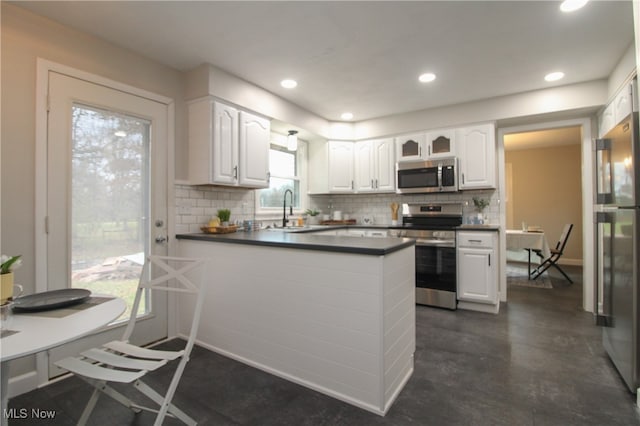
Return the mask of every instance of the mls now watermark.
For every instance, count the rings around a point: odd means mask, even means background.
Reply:
[[[28,409],[26,408],[11,408],[9,409],[3,409],[3,416],[8,419],[45,419],[47,420],[54,419],[56,415],[56,410],[46,410],[35,408]]]

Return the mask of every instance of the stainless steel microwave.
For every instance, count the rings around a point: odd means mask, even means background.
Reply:
[[[458,161],[456,157],[435,160],[423,161],[399,162],[396,167],[397,171],[397,192],[403,194],[438,192],[454,192],[458,191],[458,180],[457,175]]]

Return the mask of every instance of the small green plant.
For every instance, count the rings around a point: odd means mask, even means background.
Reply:
[[[20,259],[21,255],[13,256],[2,255],[0,258],[0,274],[8,274],[21,265],[21,261]]]
[[[231,212],[229,209],[220,209],[217,211],[217,215],[221,222],[228,222],[230,218]]]
[[[491,203],[487,200],[482,198],[474,197],[473,200],[474,205],[476,210],[480,213],[482,213],[487,206]]]
[[[313,209],[308,209],[304,212],[308,215],[313,217],[318,215],[321,213],[317,210]]]

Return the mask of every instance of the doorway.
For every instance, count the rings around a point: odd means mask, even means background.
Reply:
[[[591,119],[576,119],[499,129],[499,163],[501,192],[504,196],[504,201],[501,205],[501,224],[505,230],[512,229],[521,230],[524,224],[530,229],[542,229],[550,247],[554,248],[560,237],[565,224],[573,223],[573,228],[560,263],[582,271],[583,285],[582,308],[587,311],[593,311],[593,278],[595,271],[593,265],[593,227],[588,219],[593,216],[592,191]],[[509,272],[507,259],[524,262],[524,277],[529,254],[524,250],[515,253],[502,250],[501,301],[507,301],[508,290],[506,277]],[[501,235],[501,246],[507,248],[506,235]],[[531,254],[532,260],[540,260],[535,254]]]
[[[169,178],[168,158],[171,109],[167,102],[144,95],[138,90],[95,76],[44,61],[38,63],[38,89],[47,94],[47,103],[37,112],[39,128],[37,162],[41,173],[37,183],[39,198],[36,216],[44,221],[43,233],[37,235],[38,262],[37,291],[60,290],[70,288],[87,288],[95,295],[114,296],[132,301],[145,257],[150,254],[167,254],[166,238],[157,239],[167,233]],[[58,359],[121,336],[128,317],[128,312],[104,331],[38,355],[38,380],[41,384],[63,372],[52,364]],[[137,313],[141,332],[131,339],[139,344],[149,343],[166,337],[168,333],[168,308],[166,294],[149,294],[145,297],[144,310]]]

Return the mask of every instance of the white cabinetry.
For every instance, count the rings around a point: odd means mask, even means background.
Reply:
[[[452,157],[456,155],[456,148],[455,143],[456,133],[455,129],[439,129],[435,130],[431,130],[425,133],[418,133],[405,135],[395,138],[396,148],[396,158],[398,162],[424,160]]]
[[[459,231],[457,235],[457,266],[458,272],[457,297],[460,302],[472,302],[459,304],[460,308],[472,309],[493,312],[497,312],[498,307],[497,252],[497,232],[481,231]],[[475,304],[493,305],[489,307]]]
[[[611,102],[599,116],[599,137],[603,137],[620,122],[633,111],[633,101],[635,94],[635,86],[638,82],[634,81],[622,87]]]
[[[346,193],[353,192],[354,188],[354,142],[332,141],[328,141],[328,148],[329,192],[339,193],[340,192]]]
[[[488,189],[495,188],[496,184],[496,165],[495,128],[493,123],[488,123],[457,129],[456,137],[457,151],[459,158],[460,169],[459,178],[459,187],[461,190],[472,189]]]
[[[456,129],[440,129],[438,130],[433,130],[428,132],[426,136],[427,154],[427,158],[431,159],[440,158],[452,157],[456,155],[455,139]]]
[[[395,175],[394,146],[393,139],[382,139],[376,140],[363,141],[355,143],[355,188],[357,192],[395,192]]]
[[[269,186],[269,160],[270,138],[270,122],[263,118],[241,110],[239,117],[240,130],[239,133],[239,152],[240,156],[239,165],[239,185],[243,186],[259,188],[265,188]]]
[[[395,138],[396,150],[396,158],[398,162],[422,160],[426,159],[426,152],[425,148],[426,142],[426,133],[417,133],[415,134],[410,134],[401,136]]]
[[[189,179],[191,184],[212,184],[260,188],[268,186],[270,124],[269,120],[211,99],[207,98],[190,103],[188,107],[189,153]]]
[[[613,104],[609,104],[602,113],[599,118],[599,137],[604,137],[615,125],[615,121]]]

